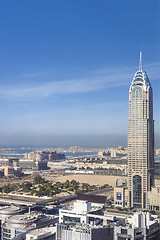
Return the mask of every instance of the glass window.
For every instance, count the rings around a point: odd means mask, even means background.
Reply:
[[[134,188],[133,195],[133,203],[134,207],[141,208],[142,206],[142,183],[141,176],[137,175],[133,176],[133,190]]]

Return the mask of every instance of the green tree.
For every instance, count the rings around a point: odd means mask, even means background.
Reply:
[[[23,184],[22,187],[24,192],[29,192],[31,190],[32,184],[31,182],[27,182]]]
[[[10,193],[11,192],[10,185],[9,183],[8,185],[4,185],[3,187],[4,193]]]
[[[69,180],[65,180],[67,181],[64,183],[64,188],[67,189],[68,189],[70,184]]]
[[[79,183],[74,180],[72,180],[71,183],[73,185],[77,185]]]
[[[34,188],[31,192],[31,195],[33,195],[37,193],[37,192]]]
[[[81,194],[83,192],[79,189],[76,189],[75,192],[75,194]]]
[[[34,182],[35,184],[39,184],[43,181],[45,180],[41,177],[41,176],[37,174],[34,178]]]
[[[44,196],[43,191],[39,190],[38,190],[35,195],[39,197]]]

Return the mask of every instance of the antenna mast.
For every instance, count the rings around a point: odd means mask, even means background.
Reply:
[[[140,52],[140,56],[139,67],[139,71],[142,71],[142,52]]]

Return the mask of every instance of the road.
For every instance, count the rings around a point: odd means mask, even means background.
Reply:
[[[12,198],[8,198],[5,196],[4,195],[1,199],[0,197],[0,202],[1,204],[12,205],[10,204],[21,205],[31,206],[36,205],[41,205],[46,204],[44,205],[58,204],[70,201],[77,199],[77,195],[75,194],[71,195],[63,196],[60,197],[58,196],[53,197],[52,200],[44,199],[40,199],[36,201],[30,201],[27,199],[26,201],[22,196],[22,199],[14,199],[14,197]],[[101,189],[94,191],[86,193],[87,194],[105,194],[109,193],[114,190],[113,189],[112,187],[108,187],[108,188]]]

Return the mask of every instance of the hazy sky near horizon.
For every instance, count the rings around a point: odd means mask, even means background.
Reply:
[[[29,0],[25,1],[17,0],[0,1],[0,107],[1,111],[0,126],[0,145],[42,145],[59,146],[72,145],[93,146],[127,144],[128,96],[128,92],[134,73],[138,70],[139,60],[139,52],[143,51],[143,68],[147,73],[153,88],[154,98],[154,110],[156,146],[160,146],[160,102],[160,4],[158,0],[111,1],[101,0],[97,1],[85,0],[78,1],[72,0],[53,1],[49,0]]]

